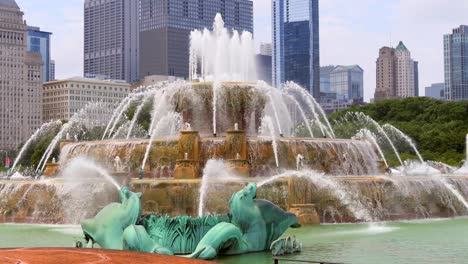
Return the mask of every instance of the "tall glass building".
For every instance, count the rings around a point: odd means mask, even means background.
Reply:
[[[272,16],[273,24],[273,34],[272,38],[273,48],[273,86],[278,86],[287,81],[293,81],[308,89],[313,96],[318,99],[320,96],[320,63],[319,40],[319,0],[273,0]]]
[[[253,33],[253,0],[144,0],[139,0],[140,4],[140,44],[139,48],[140,66],[140,80],[146,76],[155,75],[175,76],[185,78],[189,78],[189,44],[190,32],[195,29],[201,30],[205,28],[211,29],[213,24],[214,19],[217,13],[221,14],[224,20],[226,28],[238,30],[239,32],[248,31]]]
[[[51,43],[50,41],[52,33],[43,31],[41,31],[39,27],[27,26],[27,50],[31,52],[37,52],[41,54],[41,57],[44,64],[43,67],[43,74],[44,82],[50,81],[50,75],[51,68],[50,70],[51,54],[50,49]]]
[[[448,34],[444,36],[444,54],[445,76],[445,95],[447,100],[464,100],[468,99],[468,26],[463,25],[453,30],[452,34]]]

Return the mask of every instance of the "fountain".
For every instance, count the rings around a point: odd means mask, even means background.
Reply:
[[[425,162],[411,139],[393,126],[380,124],[362,113],[348,114],[332,126],[320,105],[307,91],[295,83],[289,82],[278,88],[272,87],[252,76],[252,36],[248,33],[230,32],[223,28],[222,19],[217,15],[213,31],[196,31],[191,34],[190,63],[191,81],[164,82],[136,89],[116,107],[94,105],[91,109],[105,112],[93,115],[84,110],[63,125],[48,146],[35,170],[43,179],[36,181],[19,178],[15,181],[0,181],[0,221],[46,223],[78,223],[97,214],[94,221],[83,223],[86,238],[105,247],[165,253],[190,254],[194,257],[211,258],[220,252],[205,249],[218,246],[207,240],[225,237],[207,234],[215,232],[223,234],[222,226],[240,242],[246,231],[238,232],[238,225],[225,215],[231,213],[230,198],[245,187],[255,189],[255,195],[270,201],[284,213],[290,211],[296,213],[299,224],[355,222],[373,223],[378,221],[460,216],[468,213],[466,198],[468,194],[467,173],[463,168],[453,175],[442,174],[432,168],[436,162]],[[99,211],[107,204],[119,199],[121,210],[131,199],[130,217],[111,238],[95,237],[95,226],[101,223]],[[402,139],[414,149],[421,162],[403,161],[394,137]],[[282,247],[290,242],[268,239],[258,250],[272,249],[277,253],[295,251]],[[185,232],[187,225],[193,225],[195,237],[188,239],[169,232],[168,225],[175,225],[178,231]],[[60,125],[52,122],[36,132],[24,148],[31,147],[44,130]],[[393,153],[402,167],[391,169]],[[148,243],[136,244],[134,234],[140,235]],[[116,239],[126,238],[126,245],[114,244]],[[243,247],[231,249],[235,253],[248,252]],[[351,127],[345,137],[339,127]],[[166,232],[164,239],[156,237],[158,232]],[[142,214],[147,216],[137,223]],[[21,159],[22,151],[14,165]]]

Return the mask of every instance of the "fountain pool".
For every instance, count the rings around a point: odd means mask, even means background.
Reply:
[[[306,227],[296,230],[289,230],[288,234],[295,235],[304,243],[304,251],[300,254],[285,258],[352,263],[372,264],[403,263],[427,264],[434,263],[466,263],[467,254],[465,249],[468,235],[468,229],[465,228],[468,223],[468,218],[454,218],[452,219],[441,219],[410,221],[388,222],[383,226],[378,225],[371,227],[364,224],[326,225],[312,227]],[[81,230],[78,226],[62,225],[42,225],[0,224],[0,231],[2,235],[0,247],[36,247],[40,246],[61,247],[72,247],[75,241],[81,238]],[[249,263],[272,264],[272,255],[267,252],[240,256],[219,258],[214,261],[222,263]]]

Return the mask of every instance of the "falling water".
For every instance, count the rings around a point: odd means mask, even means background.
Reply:
[[[131,121],[128,131],[126,139],[130,139],[131,136],[134,128],[138,119],[138,118],[142,111],[149,97],[149,95],[146,95],[142,100],[142,101],[135,111],[134,115]]]
[[[274,127],[272,119],[268,116],[266,116],[262,118],[261,134],[268,132],[263,130],[267,129],[270,136],[272,141],[272,145],[274,153],[276,165],[279,169],[278,145],[277,144]]]
[[[411,147],[414,151],[418,157],[421,163],[424,164],[425,162],[422,156],[418,150],[415,144],[412,139],[400,130],[393,126],[389,124],[386,124],[382,126],[383,129],[387,129],[395,133],[406,141]]]
[[[72,171],[74,175],[75,174],[80,174],[82,170],[89,170],[97,172],[99,175],[103,177],[106,181],[110,183],[118,190],[122,189],[116,181],[107,171],[107,170],[95,162],[95,161],[85,157],[77,157],[70,161],[67,165],[66,170],[62,173],[66,175],[71,173]]]
[[[199,191],[199,195],[198,216],[203,217],[206,200],[206,198],[210,184],[215,182],[219,183],[223,183],[223,182],[227,183],[241,179],[235,176],[231,169],[226,165],[224,161],[220,160],[209,160],[206,164],[204,169],[203,174],[201,185]]]
[[[20,161],[24,153],[33,141],[35,141],[43,132],[56,125],[60,125],[62,124],[61,121],[51,121],[51,122],[43,124],[28,140],[28,141],[24,144],[15,160],[11,169],[13,172],[17,165]]]
[[[293,96],[289,95],[286,94],[287,97],[295,103],[300,113],[302,118],[303,118],[303,121],[307,128],[309,132],[311,138],[314,138],[314,135],[309,121],[303,109],[299,103]]]
[[[214,82],[213,85],[213,97],[212,104],[213,120],[213,124],[212,122],[213,128],[213,135],[216,136],[217,134],[217,105],[218,91],[220,84],[219,82]]]
[[[120,113],[122,108],[130,101],[131,97],[132,96],[129,96],[122,100],[120,104],[113,113],[113,114],[108,123],[104,132],[102,139],[103,140],[105,139],[108,132],[112,125],[113,125],[114,121],[119,113]]]
[[[289,91],[293,91],[298,92],[301,97],[305,100],[306,100],[308,106],[314,117],[314,118],[318,125],[320,129],[323,136],[327,136],[327,133],[325,127],[322,122],[320,118],[320,117],[315,109],[316,108],[316,104],[314,104],[315,99],[311,98],[310,94],[307,93],[303,88],[296,84],[292,82],[287,82],[285,86],[285,90],[288,92]],[[331,133],[328,133],[329,137],[331,137]],[[330,131],[332,131],[331,126],[330,127]],[[326,115],[324,119],[327,119]],[[319,105],[317,107],[321,108]]]
[[[389,167],[388,163],[380,146],[377,142],[375,135],[370,131],[367,129],[362,129],[358,132],[357,136],[360,138],[365,138],[369,140],[376,148],[378,150],[379,154],[384,162],[386,166],[386,168],[390,168]]]
[[[404,166],[403,161],[402,161],[399,153],[393,142],[385,131],[375,120],[361,112],[357,112],[359,113],[354,113],[356,117],[360,120],[371,124],[377,129],[380,134],[384,136],[387,141],[390,145],[399,161],[402,166]]]
[[[71,121],[68,123],[63,125],[61,130],[60,131],[52,141],[44,153],[36,169],[36,173],[44,171],[44,169],[47,164],[47,162],[52,154],[55,148],[64,135],[70,127],[71,123]]]
[[[272,91],[268,92],[268,96],[270,100],[270,104],[273,110],[275,118],[280,135],[283,135],[283,132],[281,126],[280,120],[278,114],[277,107],[276,109],[276,104],[274,102],[273,97],[271,92]]]
[[[326,176],[317,172],[309,170],[303,170],[301,171],[289,171],[272,177],[257,184],[258,188],[269,184],[279,179],[291,177],[295,177],[307,179],[311,181],[315,185],[320,188],[324,188],[330,190],[333,195],[341,202],[341,204],[345,205],[351,213],[357,219],[362,220],[366,222],[374,222],[374,219],[369,211],[363,204],[332,177]]]
[[[141,94],[136,94],[127,98],[131,98],[130,99],[126,101],[126,102],[118,112],[118,114],[114,121],[114,122],[111,128],[108,133],[108,137],[110,138],[111,137],[119,122],[122,118],[125,113],[131,105],[131,103]]]

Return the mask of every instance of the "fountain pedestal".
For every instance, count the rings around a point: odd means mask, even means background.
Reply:
[[[60,164],[58,163],[47,163],[43,174],[44,174],[45,177],[53,177],[57,175],[58,175],[59,167],[60,169]]]
[[[298,218],[299,219],[299,223],[303,226],[316,225],[320,225],[320,219],[316,210],[315,204],[294,204],[290,207],[289,211],[295,214]]]
[[[178,159],[176,163],[175,169],[173,174],[175,179],[194,179],[199,178],[200,170],[200,139],[198,131],[181,131],[181,133],[178,144]]]
[[[248,162],[248,148],[246,132],[243,130],[229,130],[225,139],[224,146],[225,144],[225,157],[228,161],[229,165],[238,176],[250,177],[250,166]]]
[[[250,166],[247,160],[235,159],[230,159],[232,160],[228,160],[228,166],[235,172],[237,176],[248,177],[250,177]]]

